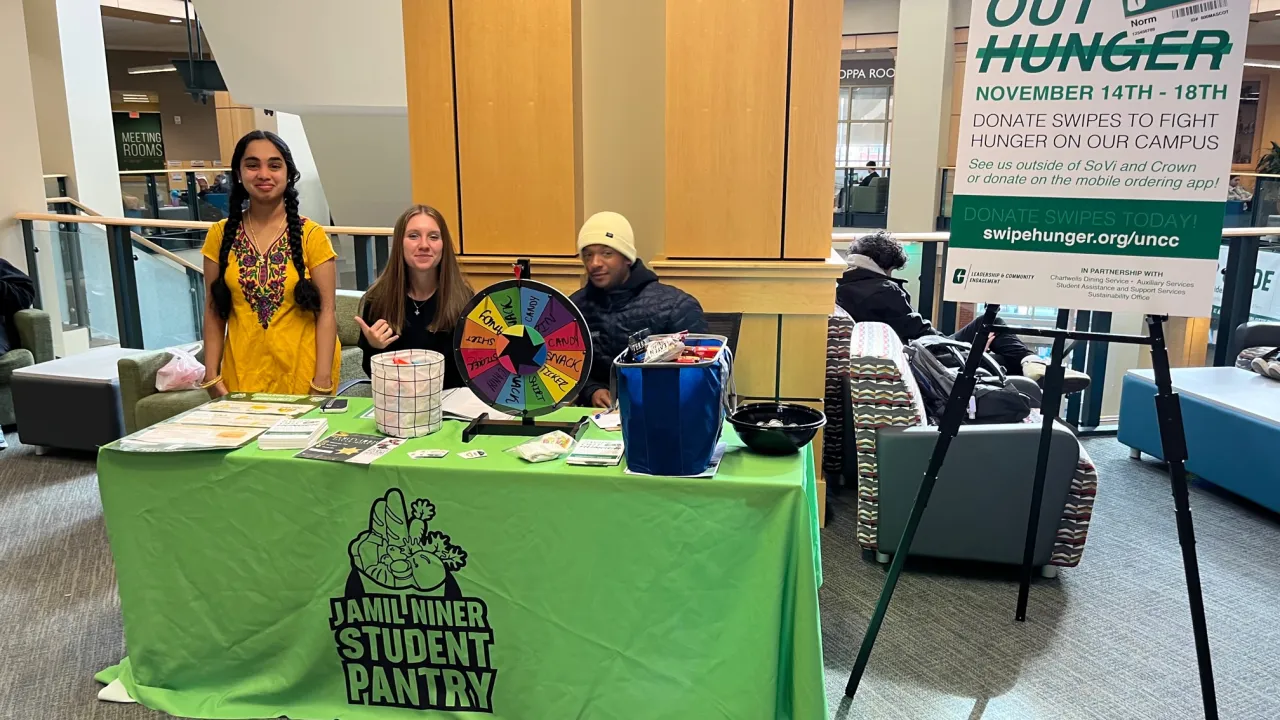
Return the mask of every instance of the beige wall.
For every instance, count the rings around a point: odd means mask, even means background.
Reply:
[[[21,268],[27,267],[20,225],[12,216],[17,212],[41,210],[43,205],[42,166],[37,135],[37,123],[22,2],[0,2],[0,68],[0,96],[5,99],[0,105],[0,155],[5,159],[5,171],[0,174],[0,256]]]
[[[113,92],[151,92],[159,95],[166,160],[184,162],[201,159],[207,163],[220,157],[216,115],[212,98],[206,105],[195,101],[185,91],[178,72],[153,73],[142,75],[128,75],[128,67],[167,64],[179,53],[126,51],[107,50],[107,65],[110,88]],[[181,125],[175,124],[175,116],[181,116]]]
[[[631,222],[639,255],[648,261],[662,254],[665,210],[664,185],[665,159],[664,115],[665,43],[665,3],[629,0],[597,0],[581,3],[581,107],[583,182],[583,216],[608,209],[623,214]],[[566,252],[573,253],[572,238],[566,238]],[[618,43],[618,37],[628,37],[628,42]]]

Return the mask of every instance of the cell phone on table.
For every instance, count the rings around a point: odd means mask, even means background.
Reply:
[[[325,401],[321,406],[321,413],[345,413],[348,407],[348,400],[344,398],[332,398]]]

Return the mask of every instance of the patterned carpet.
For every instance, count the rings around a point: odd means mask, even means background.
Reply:
[[[857,698],[847,702],[842,690],[885,573],[858,550],[849,508],[836,498],[834,522],[823,532],[824,584],[821,595],[828,694],[833,717],[878,720],[1036,720],[1042,718],[1128,720],[1177,720],[1201,717],[1195,660],[1167,478],[1156,463],[1132,461],[1112,438],[1086,441],[1102,476],[1094,521],[1082,565],[1033,586],[1028,623],[1012,622],[1017,583],[1005,569],[908,564]],[[10,436],[12,447],[0,453],[0,634],[8,661],[0,669],[0,720],[134,720],[162,717],[141,707],[99,703],[92,673],[118,660],[124,651],[114,579],[90,457],[36,456]],[[1280,718],[1280,518],[1198,486],[1192,496],[1222,718],[1238,720]]]

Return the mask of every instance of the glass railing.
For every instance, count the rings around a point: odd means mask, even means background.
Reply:
[[[168,347],[199,340],[203,317],[203,286],[198,247],[193,252],[190,240],[166,230],[144,235],[141,228],[86,222],[23,221],[30,244],[51,251],[56,288],[41,289],[41,294],[54,291],[64,329],[87,328],[90,345],[116,344],[147,349]]]
[[[51,249],[62,321],[68,326],[88,328],[95,342],[117,341],[126,347],[161,348],[200,338],[204,301],[201,247],[208,223],[93,218],[22,213],[18,215],[29,243]],[[1193,351],[1183,364],[1232,364],[1227,352],[1234,327],[1247,320],[1275,320],[1280,317],[1280,230],[1275,236],[1266,227],[1225,229],[1220,267],[1222,276],[1212,318],[1190,319],[1186,337],[1207,338],[1202,357]],[[1068,357],[1073,367],[1088,372],[1095,381],[1089,390],[1068,400],[1065,418],[1084,431],[1104,426],[1118,411],[1120,382],[1125,372],[1142,365],[1138,346],[1086,342],[1073,346]],[[919,312],[940,330],[950,334],[973,318],[978,308],[940,300],[941,278],[946,276],[948,232],[895,234],[907,249],[908,265],[899,273]],[[339,254],[339,288],[365,290],[387,262],[390,228],[325,227]],[[1050,327],[1063,322],[1074,329],[1144,335],[1144,318],[1136,314],[1089,312],[1060,313],[1059,309],[1034,306],[1007,306],[1002,313],[1010,323]],[[860,231],[832,231],[832,248],[842,255]],[[1047,352],[1034,338],[1029,341],[1038,352]]]
[[[87,328],[91,345],[115,343],[145,349],[162,348],[200,340],[203,319],[204,293],[202,246],[209,222],[177,222],[140,218],[99,218],[74,200],[51,199],[48,209],[55,214],[22,220],[31,258],[51,250],[53,273],[59,280],[56,288],[40,288],[41,297],[54,292],[64,328]],[[366,290],[388,261],[390,228],[325,227],[338,253],[339,289]]]

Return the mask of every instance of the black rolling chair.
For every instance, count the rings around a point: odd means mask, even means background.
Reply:
[[[1251,347],[1270,346],[1280,346],[1280,323],[1270,322],[1246,322],[1237,326],[1231,336],[1227,364],[1233,366],[1241,351]]]
[[[704,317],[708,327],[708,333],[727,337],[727,347],[736,357],[736,349],[742,321],[742,313],[706,313]]]

